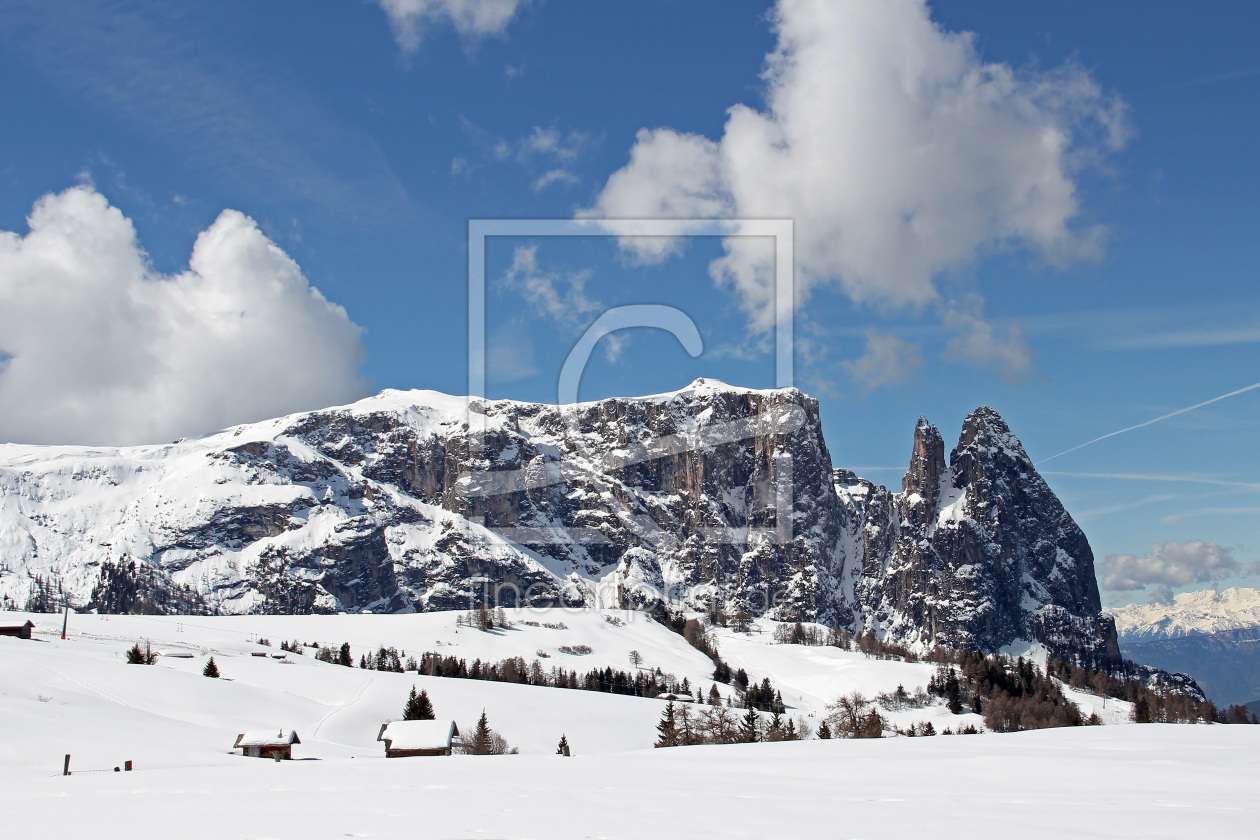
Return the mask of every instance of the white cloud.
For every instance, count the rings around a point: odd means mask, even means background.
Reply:
[[[1123,102],[1106,96],[1086,71],[1073,63],[1052,71],[1016,71],[1007,65],[983,62],[969,33],[950,33],[934,23],[923,0],[780,0],[772,15],[779,41],[766,66],[766,110],[734,105],[719,141],[666,128],[640,130],[626,166],[612,175],[585,217],[784,217],[796,220],[799,305],[818,284],[836,282],[853,301],[896,307],[939,303],[936,276],[996,247],[1030,247],[1056,264],[1099,252],[1101,229],[1076,226],[1080,209],[1074,177],[1079,170],[1126,140]],[[731,238],[710,272],[736,290],[755,330],[773,326],[770,266],[746,240]],[[678,242],[627,239],[621,245],[644,261],[661,260],[678,249]],[[1013,357],[1002,363],[1014,376],[1020,367]],[[959,353],[984,355],[980,349],[960,348]]]
[[[905,341],[894,334],[881,334],[873,328],[867,331],[865,351],[857,360],[841,362],[853,379],[868,393],[881,386],[892,384],[905,384],[911,381],[923,364],[918,346]]]
[[[376,0],[387,15],[396,41],[404,53],[412,53],[417,49],[424,27],[442,20],[449,21],[460,35],[467,39],[478,39],[503,34],[519,8],[528,4],[529,0]]]
[[[570,185],[579,183],[581,179],[573,169],[582,152],[593,142],[590,133],[572,130],[565,133],[555,127],[545,128],[535,126],[530,134],[511,141],[495,137],[489,132],[461,116],[460,119],[466,133],[487,159],[497,162],[515,161],[528,171],[534,179],[532,184],[534,191],[540,191],[555,183]],[[472,166],[462,156],[455,159],[459,162],[458,170],[453,162],[452,175],[471,171],[478,167]]]
[[[572,172],[564,169],[554,169],[548,171],[534,181],[533,187],[535,191],[541,191],[551,184],[556,183],[575,184],[579,182],[579,177]]]
[[[11,356],[0,370],[0,441],[39,443],[155,443],[248,421],[351,401],[368,390],[357,372],[363,356],[359,330],[341,307],[328,301],[304,279],[297,264],[262,234],[251,218],[229,209],[197,237],[187,271],[167,277],[154,272],[138,242],[132,222],[88,185],[41,197],[28,219],[28,235],[0,231],[0,353]]]
[[[537,260],[537,245],[516,247],[513,253],[513,262],[505,274],[503,281],[504,286],[520,293],[539,313],[569,324],[577,324],[583,317],[602,308],[602,304],[585,296],[585,285],[592,273],[588,270],[572,273],[562,276],[556,272],[545,272],[539,268]]]
[[[1161,544],[1153,544],[1150,551],[1140,556],[1130,554],[1110,555],[1102,561],[1103,588],[1114,591],[1128,591],[1142,589],[1151,584],[1166,587],[1179,587],[1234,576],[1244,571],[1243,567],[1232,555],[1232,550],[1215,542],[1197,540],[1184,543],[1172,541]]]
[[[948,342],[943,356],[947,361],[958,362],[967,361],[983,369],[993,371],[1011,384],[1021,384],[1035,374],[1032,363],[1032,353],[1027,344],[1025,331],[1022,325],[1014,320],[999,325],[985,320],[979,313],[978,301],[973,300],[974,310],[959,309],[951,306],[944,311],[945,327],[958,332]]]

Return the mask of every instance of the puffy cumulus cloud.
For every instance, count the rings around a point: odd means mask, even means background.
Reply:
[[[1080,211],[1075,178],[1082,167],[1126,142],[1125,104],[1104,94],[1086,71],[1073,63],[1045,73],[982,62],[971,33],[949,33],[933,22],[924,0],[780,0],[772,13],[778,44],[767,60],[765,110],[735,104],[718,141],[665,128],[639,131],[627,165],[612,175],[591,208],[579,215],[595,218],[773,217],[795,219],[799,303],[820,283],[837,282],[853,301],[896,307],[938,303],[937,276],[997,247],[1030,247],[1056,264],[1099,252],[1101,230],[1076,224]],[[734,287],[757,330],[773,326],[771,264],[740,239],[729,239],[726,257],[710,265],[715,280]],[[679,242],[626,238],[620,246],[642,261],[660,260],[677,251]]]
[[[923,362],[917,345],[907,342],[894,334],[882,334],[871,328],[867,333],[864,353],[858,359],[842,363],[849,373],[850,377],[868,393],[881,386],[893,384],[905,384],[913,380]]]
[[[1198,540],[1183,543],[1175,541],[1152,545],[1151,550],[1143,555],[1123,554],[1107,556],[1102,562],[1103,588],[1114,591],[1127,591],[1143,589],[1150,584],[1164,588],[1157,590],[1157,595],[1166,596],[1169,589],[1234,576],[1244,572],[1243,565],[1233,557],[1232,550],[1215,542]]]
[[[40,198],[29,217],[27,236],[0,231],[0,355],[8,356],[0,368],[0,442],[124,444],[160,442],[235,424],[354,400],[368,391],[357,372],[363,358],[360,333],[343,308],[326,300],[303,276],[297,264],[261,233],[252,218],[228,209],[196,239],[187,272],[164,277],[151,269],[131,221],[90,186],[81,186]]]
[[[404,53],[412,53],[417,49],[425,25],[442,20],[448,20],[460,35],[468,39],[476,39],[503,34],[519,8],[528,4],[529,0],[376,0],[388,17],[396,41]]]

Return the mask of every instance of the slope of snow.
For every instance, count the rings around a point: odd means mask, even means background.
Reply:
[[[14,734],[21,757],[74,752],[90,762],[118,762],[120,750],[150,766],[222,762],[236,735],[251,730],[295,729],[302,740],[301,754],[322,757],[375,754],[380,724],[398,717],[411,685],[429,690],[438,717],[453,717],[464,730],[485,708],[492,724],[525,753],[551,753],[562,732],[584,754],[649,748],[664,704],[660,701],[590,692],[363,670],[319,662],[312,656],[279,651],[280,641],[316,642],[336,647],[348,641],[355,662],[384,645],[419,659],[427,650],[467,660],[499,661],[514,656],[584,673],[597,667],[631,671],[630,651],[638,651],[644,668],[661,670],[705,693],[715,684],[724,699],[733,695],[730,687],[712,682],[712,662],[664,627],[633,611],[507,610],[514,627],[487,632],[457,625],[458,614],[184,617],[71,615],[68,639],[60,640],[60,616],[5,613],[4,618],[37,622],[33,641],[0,638],[0,706],[6,719],[29,721]],[[760,632],[746,636],[723,630],[717,638],[724,658],[758,682],[767,677],[782,693],[790,715],[815,725],[834,697],[857,690],[869,697],[904,686],[909,692],[928,683],[931,666],[869,659],[859,653],[826,648],[771,644],[773,625],[763,621]],[[983,721],[970,713],[955,718],[938,705],[888,715],[899,726],[930,719],[938,729]],[[165,654],[154,667],[125,665],[125,650],[138,640]],[[212,654],[223,678],[211,681],[200,674]],[[592,652],[577,655],[560,651],[584,646]],[[136,728],[153,734],[137,740],[130,732]],[[272,648],[255,643],[261,636],[270,639]]]
[[[1197,634],[1207,634],[1260,626],[1260,590],[1236,587],[1217,592],[1213,590],[1177,594],[1171,604],[1135,604],[1108,610],[1115,617],[1118,634],[1126,641],[1148,641]]]
[[[492,660],[544,650],[565,668],[628,667],[630,652],[707,690],[711,663],[676,635],[634,612],[508,611],[516,627],[487,634],[455,624],[456,614],[190,617],[72,615],[64,642],[58,616],[34,615],[35,639],[0,638],[0,778],[5,794],[4,835],[16,837],[328,837],[638,837],[647,826],[683,837],[975,837],[1007,833],[1013,824],[1027,837],[1245,837],[1255,829],[1260,727],[1116,726],[992,735],[650,749],[663,702],[597,693],[344,668],[255,643],[259,637],[352,645],[354,657],[382,645]],[[926,683],[931,667],[823,648],[771,644],[772,624],[749,635],[717,631],[723,657],[755,679],[769,677],[796,714],[818,713],[832,697],[855,690],[872,694]],[[384,759],[379,724],[398,717],[412,684],[428,691],[437,713],[470,728],[482,710],[522,756]],[[229,750],[240,732],[296,729],[295,762],[243,758]],[[124,651],[139,638],[165,653],[153,667],[125,664]],[[965,721],[933,706],[907,713],[943,726]],[[575,758],[553,755],[561,733],[567,736]],[[1104,716],[1127,716],[1127,705],[1108,700]],[[200,676],[211,653],[224,678]],[[562,654],[559,646],[591,646],[588,656]],[[65,753],[71,754],[71,777],[59,776]],[[1071,692],[1088,715],[1091,697]],[[108,772],[132,760],[131,774]]]

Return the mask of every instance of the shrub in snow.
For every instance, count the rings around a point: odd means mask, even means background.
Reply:
[[[846,738],[880,738],[887,724],[874,704],[860,693],[856,691],[848,695],[842,696],[829,703],[827,720],[835,736]]]

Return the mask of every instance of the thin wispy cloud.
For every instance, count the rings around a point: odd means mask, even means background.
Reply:
[[[1041,471],[1042,475],[1136,481],[1147,481],[1189,483],[1260,490],[1260,482],[1247,482],[1186,475],[1137,474],[1123,473],[1103,473],[1056,471]]]
[[[544,128],[536,125],[529,134],[511,140],[496,136],[461,115],[460,122],[467,136],[480,151],[483,159],[489,163],[515,162],[531,174],[534,192],[539,192],[554,184],[574,185],[582,180],[576,170],[576,162],[595,141],[589,133],[575,130],[563,131],[555,127]],[[451,171],[453,175],[470,173],[480,167],[461,155],[452,160]]]
[[[1206,76],[1169,85],[1166,90],[1183,90],[1200,86],[1216,84],[1260,76],[1260,67],[1252,67]]]
[[[1215,516],[1253,516],[1260,513],[1260,507],[1216,507],[1212,508],[1199,508],[1160,518],[1160,522],[1174,523],[1191,518]]]
[[[485,38],[503,35],[520,8],[529,5],[530,0],[377,0],[377,4],[383,9],[389,20],[396,42],[405,55],[415,52],[428,28],[444,23],[451,25],[469,44]]]
[[[601,303],[587,296],[585,287],[593,273],[589,270],[565,273],[543,270],[538,263],[536,245],[517,247],[513,253],[513,261],[503,278],[501,285],[518,293],[540,314],[569,325],[577,325],[603,308]]]
[[[866,332],[865,350],[859,358],[841,363],[855,383],[861,387],[864,393],[868,393],[882,386],[906,384],[914,379],[923,365],[919,347],[891,333],[882,334],[873,328]]]
[[[1260,382],[1245,387],[1185,408],[1180,409],[1144,422],[1104,435],[1072,448],[1038,461],[1038,464],[1060,457],[1106,439],[1151,425],[1173,417],[1181,415],[1220,401],[1260,388]]]
[[[1082,511],[1072,516],[1078,521],[1088,520],[1115,513],[1136,509],[1150,505],[1179,498],[1176,494],[1160,494],[1162,495],[1149,496],[1135,501]]]
[[[377,144],[367,134],[339,123],[302,90],[285,84],[256,58],[198,38],[197,13],[146,4],[49,3],[7,3],[0,28],[11,55],[30,64],[59,88],[127,129],[148,136],[203,173],[222,182],[237,194],[271,202],[282,200],[304,202],[331,214],[397,221],[414,217],[412,206]]]

